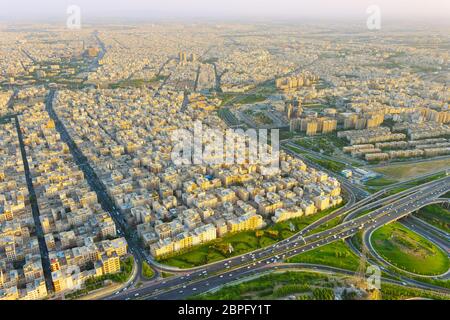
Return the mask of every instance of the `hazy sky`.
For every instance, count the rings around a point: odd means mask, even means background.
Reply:
[[[188,18],[288,18],[332,18],[339,19],[346,18],[363,19],[367,16],[366,9],[369,5],[375,4],[379,6],[383,17],[406,20],[411,19],[450,19],[450,0],[0,0],[0,18],[25,20],[65,19],[67,6],[74,4],[81,8],[82,16],[87,19],[112,17],[119,18]]]

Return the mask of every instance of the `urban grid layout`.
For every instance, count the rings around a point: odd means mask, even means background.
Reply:
[[[0,24],[0,300],[185,300],[311,300],[450,299],[450,108],[450,28],[385,25],[378,31],[369,30],[363,20],[360,24],[330,23],[307,24],[256,22],[160,22],[85,24],[72,30],[62,23]]]

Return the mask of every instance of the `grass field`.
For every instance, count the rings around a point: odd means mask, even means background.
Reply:
[[[297,153],[298,154],[304,154],[304,150],[303,152],[302,150],[295,147],[293,147],[289,145],[285,147],[287,147],[287,148]]]
[[[450,232],[450,210],[446,209],[443,206],[436,204],[430,205],[423,208],[416,214],[416,216],[433,225],[441,229],[446,232]]]
[[[267,98],[267,96],[258,94],[251,94],[246,96],[238,102],[241,104],[252,104],[265,101]]]
[[[303,147],[316,152],[322,152],[328,155],[333,155],[336,149],[340,149],[347,144],[345,140],[337,137],[336,134],[324,134],[319,136],[306,137],[292,141],[296,144]]]
[[[333,212],[336,208],[332,208],[310,216],[306,216],[286,221],[272,225],[260,231],[249,231],[228,235],[224,237],[202,245],[194,247],[183,253],[163,259],[159,262],[169,265],[181,268],[190,268],[222,260],[234,256],[239,255],[265,247],[287,238],[293,235],[317,220]],[[231,245],[233,251],[229,253],[228,249]]]
[[[367,181],[366,186],[377,187],[384,187],[392,184],[397,182],[397,180],[387,178],[383,177],[381,177]]]
[[[339,268],[351,270],[357,270],[359,263],[359,257],[353,253],[343,240],[340,240],[321,247],[302,253],[293,257],[288,260],[289,263],[306,263],[326,265]]]
[[[306,155],[305,157],[319,165],[327,169],[336,173],[340,173],[344,168],[345,170],[346,165],[342,163],[334,161],[323,159],[319,159],[315,157],[310,155]]]
[[[333,219],[332,219],[326,223],[322,224],[322,225],[315,229],[310,231],[309,233],[305,234],[305,236],[318,233],[332,228],[336,226],[341,222],[342,218],[343,217],[337,217]]]
[[[127,88],[131,87],[138,88],[142,88],[149,85],[153,85],[165,79],[164,77],[160,76],[161,77],[157,77],[150,79],[126,79],[110,85],[110,88],[114,89],[121,88]]]
[[[240,283],[236,283],[225,286],[216,291],[188,298],[194,300],[265,300],[282,299],[289,296],[294,296],[299,300],[329,300],[335,298],[334,289],[337,287],[350,287],[351,281],[346,277],[338,275],[326,275],[315,272],[289,271],[284,272],[278,272],[264,275],[255,279],[248,279]],[[438,294],[428,291],[390,284],[382,282],[382,299],[391,300],[399,300],[418,297],[422,297],[432,299],[448,299],[448,296]],[[340,298],[346,300],[361,299],[353,294],[351,290],[347,290]]]
[[[294,294],[306,295],[310,299],[318,299],[320,296],[316,293],[314,296],[314,289],[330,287],[330,281],[327,276],[317,273],[288,271],[288,272],[267,274],[255,279],[250,280],[237,284],[228,285],[215,292],[192,297],[192,299],[209,300],[239,300],[243,299],[248,300],[271,299],[276,299]]]
[[[393,164],[381,167],[371,168],[371,170],[384,175],[388,178],[396,180],[403,180],[411,178],[433,172],[439,170],[444,169],[449,167],[449,159],[441,159],[439,160],[434,160],[422,162],[419,162],[412,164],[405,163]]]
[[[288,139],[292,139],[296,134],[295,132],[290,132],[290,131],[285,129],[281,129],[279,133],[279,139],[282,140]]]
[[[142,274],[146,279],[150,279],[154,277],[155,273],[154,271],[147,262],[144,261],[142,264]]]
[[[446,272],[449,268],[449,260],[446,254],[432,243],[398,223],[393,223],[376,230],[373,234],[371,241],[374,248],[381,256],[392,264],[403,270],[422,275],[438,275]]]
[[[410,188],[426,183],[439,179],[445,176],[445,173],[441,172],[427,177],[412,181],[403,183],[395,187],[385,194],[385,196],[389,196],[403,191]],[[382,177],[373,180],[369,180],[366,184],[366,186],[370,187],[371,191],[374,192],[378,191],[394,183],[399,182],[390,178]]]
[[[425,178],[420,179],[402,184],[399,186],[390,190],[385,196],[388,196],[396,194],[406,190],[435,180],[445,177],[445,173],[438,173]]]
[[[222,106],[230,105],[229,104],[229,102],[236,98],[236,97],[240,95],[240,93],[233,93],[229,92],[231,93],[221,93],[217,94],[217,97],[222,100],[221,105]]]
[[[162,278],[169,278],[174,276],[174,274],[172,273],[166,272],[162,272],[161,274]]]

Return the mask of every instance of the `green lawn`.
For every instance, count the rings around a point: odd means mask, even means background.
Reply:
[[[363,231],[358,231],[355,235],[351,237],[351,242],[356,249],[361,252],[362,252],[362,243]]]
[[[325,134],[310,137],[306,137],[292,141],[296,144],[303,147],[316,152],[323,152],[323,153],[331,156],[335,153],[336,149],[340,149],[348,144],[345,140],[337,137],[336,133],[331,133]]]
[[[145,278],[150,279],[154,277],[155,273],[154,271],[147,262],[144,261],[142,264],[142,274]]]
[[[289,271],[288,272],[267,274],[255,279],[250,280],[237,284],[226,286],[215,292],[192,297],[193,299],[208,300],[239,300],[244,299],[248,300],[271,299],[275,299],[287,296],[293,294],[302,294],[309,293],[312,299],[316,297],[312,294],[315,289],[324,287],[328,285],[329,280],[327,276],[317,273]]]
[[[226,259],[234,256],[239,255],[265,247],[292,236],[312,223],[336,210],[338,207],[328,209],[313,215],[298,218],[271,225],[260,231],[249,231],[228,235],[205,244],[194,247],[187,251],[170,257],[165,258],[160,260],[161,263],[181,268],[190,268]],[[230,244],[233,250],[229,252]]]
[[[234,99],[240,95],[240,93],[234,93],[228,92],[230,93],[218,93],[217,96],[221,101],[222,99],[221,106],[223,106],[228,105],[230,101],[234,100]]]
[[[252,104],[265,101],[267,98],[267,96],[258,94],[249,94],[251,95],[246,95],[243,99],[239,100],[239,104]]]
[[[431,291],[426,291],[418,289],[401,286],[396,285],[388,283],[382,283],[381,289],[382,295],[382,300],[402,300],[420,297],[425,298],[436,300],[442,300],[440,299],[448,300],[449,297],[441,294],[435,293]]]
[[[304,154],[305,152],[300,149],[299,149],[295,147],[290,146],[288,145],[289,146],[285,146],[292,151],[293,151],[298,154]]]
[[[345,170],[346,165],[342,163],[334,161],[324,159],[320,159],[316,158],[315,157],[310,155],[306,155],[305,157],[319,165],[327,169],[336,173],[340,173],[344,168]]]
[[[373,171],[383,174],[390,178],[398,180],[410,179],[411,178],[429,173],[442,169],[443,170],[448,168],[449,159],[440,159],[438,160],[434,160],[419,162],[413,164],[409,163],[403,163],[387,165],[382,167],[372,168]]]
[[[310,103],[308,104],[302,104],[302,107],[306,109],[319,109],[321,110],[327,107],[327,106],[320,103]]]
[[[336,226],[341,222],[342,218],[343,217],[337,217],[321,225],[317,228],[313,230],[312,230],[308,233],[305,236],[321,232],[332,228]]]
[[[366,186],[377,187],[382,187],[390,185],[397,182],[396,180],[391,179],[383,177],[379,177],[368,181],[366,182]]]
[[[438,173],[428,177],[408,182],[403,183],[397,187],[390,190],[385,196],[393,195],[400,192],[404,191],[410,188],[439,179],[444,177],[446,173]],[[368,181],[365,186],[369,186],[373,187],[372,189],[380,190],[384,187],[392,184],[398,182],[398,181],[385,177],[381,177],[376,179]]]
[[[393,223],[376,230],[373,234],[371,241],[374,248],[382,257],[400,269],[422,275],[438,275],[446,272],[449,268],[449,260],[446,254],[439,248],[424,238],[398,223]]]
[[[255,279],[249,279],[243,282],[225,286],[214,292],[194,296],[189,298],[195,300],[256,300],[279,299],[295,294],[298,300],[323,300],[334,299],[333,289],[336,287],[349,287],[350,283],[347,278],[337,275],[326,275],[312,272],[290,271],[267,274]],[[390,284],[382,282],[382,299],[393,300],[398,300],[419,297],[434,299],[448,299],[448,296],[438,294],[428,291]],[[349,294],[341,298],[345,299],[357,299],[354,295]]]
[[[109,84],[111,89],[123,88],[127,88],[131,87],[136,88],[142,88],[148,85],[151,85],[156,83],[165,79],[165,77],[161,76],[157,77],[155,77],[151,79],[125,79],[113,84]]]
[[[291,139],[297,134],[295,133],[285,129],[281,129],[279,133],[279,138],[280,140]]]
[[[357,270],[359,263],[359,257],[353,253],[343,240],[340,240],[321,247],[302,253],[293,257],[288,260],[289,263],[308,263],[326,265],[339,268],[351,270]]]
[[[169,278],[174,276],[174,274],[172,273],[166,272],[162,272],[161,274],[162,278]]]
[[[450,210],[446,209],[443,206],[436,204],[430,205],[423,208],[416,214],[416,216],[433,225],[441,229],[446,232],[450,232]]]

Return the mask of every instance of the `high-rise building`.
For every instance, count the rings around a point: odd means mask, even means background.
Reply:
[[[316,121],[311,121],[307,123],[306,130],[306,135],[315,135],[317,132],[318,126],[318,122]]]

